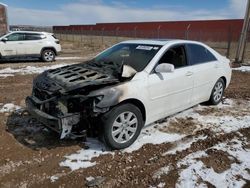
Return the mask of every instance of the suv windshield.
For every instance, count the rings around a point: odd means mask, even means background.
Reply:
[[[115,45],[115,46],[105,51],[99,55],[95,58],[94,58],[92,62],[99,67],[110,66],[115,66],[118,72],[123,65],[128,65],[130,66],[138,72],[142,71],[148,64],[160,49],[163,46],[157,45],[136,44],[123,43],[121,44]]]

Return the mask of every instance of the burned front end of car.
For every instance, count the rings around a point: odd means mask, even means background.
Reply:
[[[38,76],[34,79],[33,86],[32,95],[26,98],[26,106],[29,113],[45,126],[59,133],[61,138],[62,139],[68,136],[86,136],[86,131],[90,125],[92,120],[101,113],[104,113],[109,109],[105,107],[98,107],[98,104],[104,96],[96,94],[96,95],[91,94],[92,91],[113,85],[119,82],[119,80],[111,74],[108,74],[93,67],[89,67],[83,64],[78,64],[47,71]]]

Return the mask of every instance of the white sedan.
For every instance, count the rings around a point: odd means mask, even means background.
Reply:
[[[27,104],[32,114],[47,125],[51,122],[47,120],[55,120],[59,122],[59,126],[55,125],[53,129],[57,129],[61,134],[61,139],[77,130],[83,130],[88,129],[82,119],[88,119],[88,122],[99,131],[104,142],[113,149],[119,149],[127,147],[133,143],[139,135],[142,127],[170,115],[184,110],[200,103],[207,102],[213,105],[217,105],[222,99],[225,88],[229,85],[231,77],[230,61],[205,44],[193,41],[177,40],[134,40],[120,43],[106,50],[98,55],[90,61],[81,64],[69,66],[45,72],[34,81],[33,96],[27,98]],[[50,104],[52,100],[56,110]],[[55,113],[59,109],[60,113],[56,114]],[[46,97],[43,96],[46,90]],[[90,121],[94,119],[98,121]]]

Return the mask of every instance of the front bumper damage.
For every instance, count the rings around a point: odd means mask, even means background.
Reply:
[[[79,136],[74,134],[71,131],[73,126],[79,123],[80,121],[80,113],[68,113],[63,115],[55,116],[51,115],[47,113],[42,110],[43,106],[49,101],[41,101],[35,97],[31,96],[26,98],[26,105],[27,109],[31,115],[44,125],[50,129],[60,134],[60,138],[62,139],[68,136],[74,137],[74,138]],[[81,137],[86,137],[86,130],[85,132],[81,132]]]

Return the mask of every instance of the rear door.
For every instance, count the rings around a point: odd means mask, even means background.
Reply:
[[[195,104],[206,101],[209,99],[212,89],[215,83],[218,76],[217,75],[218,62],[214,55],[205,47],[201,45],[192,43],[185,45],[187,46],[187,50],[188,60],[190,67],[192,67],[194,82],[194,87],[191,101],[194,105]]]
[[[36,33],[25,33],[25,39],[24,46],[23,46],[25,49],[27,55],[36,55],[40,54],[41,50],[43,46],[43,39],[47,38],[46,37],[44,34]]]

